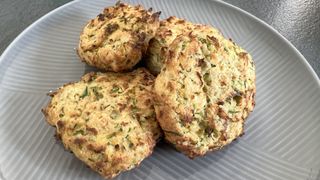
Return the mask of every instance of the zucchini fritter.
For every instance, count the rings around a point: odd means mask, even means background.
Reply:
[[[43,111],[49,124],[56,127],[56,136],[61,139],[66,149],[70,150],[77,157],[103,176],[109,178],[116,176],[123,171],[131,169],[138,165],[145,158],[151,154],[156,143],[161,135],[161,131],[155,117],[154,104],[151,90],[154,83],[154,77],[146,70],[142,68],[129,73],[89,73],[83,76],[79,82],[67,84],[60,88],[54,93],[51,94],[52,98],[48,105]]]
[[[202,25],[197,25],[193,30],[177,37],[169,47],[165,63],[156,79],[155,84],[156,102],[155,107],[158,120],[165,134],[165,139],[170,142],[179,150],[191,158],[198,156],[205,155],[208,151],[220,149],[231,142],[243,133],[244,124],[245,120],[254,107],[255,85],[255,67],[251,57],[247,52],[230,40],[225,39],[219,31],[211,27]]]
[[[80,36],[80,42],[77,50],[79,55],[82,60],[92,66],[109,71],[119,72],[132,69],[140,60],[145,53],[147,49],[150,39],[153,38],[159,26],[159,18],[160,12],[152,13],[152,9],[146,10],[141,6],[132,6],[122,3],[117,3],[115,6],[106,8],[104,9],[103,13],[99,14],[96,18],[91,20],[84,28]]]

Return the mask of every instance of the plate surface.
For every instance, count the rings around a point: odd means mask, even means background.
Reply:
[[[246,134],[221,151],[210,153],[204,157],[191,160],[176,151],[168,145],[160,144],[152,155],[142,163],[140,167],[120,175],[117,179],[271,179],[320,179],[320,115],[320,85],[319,80],[310,66],[298,51],[286,40],[273,29],[256,18],[241,10],[222,2],[184,0],[128,0],[133,4],[140,4],[162,11],[162,18],[172,15],[184,18],[197,23],[210,24],[221,30],[226,37],[230,37],[252,55],[256,64],[257,86],[256,106],[246,123]],[[77,45],[80,32],[82,28],[88,20],[94,17],[106,6],[114,5],[114,1],[109,0],[81,1],[72,2],[53,11],[36,22],[28,28],[9,46],[0,58],[0,179],[12,180],[17,179],[60,179],[102,179],[98,174],[93,172],[55,141],[53,135],[55,130],[46,123],[40,109],[46,105],[49,99],[46,93],[68,82],[79,80],[81,76],[92,69],[80,62],[74,49]]]

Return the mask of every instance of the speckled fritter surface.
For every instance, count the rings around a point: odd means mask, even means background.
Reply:
[[[228,144],[242,134],[245,120],[254,107],[255,85],[255,67],[250,55],[244,50],[231,41],[224,38],[218,30],[207,26],[202,25],[195,28],[190,32],[176,38],[170,46],[166,62],[160,73],[157,77],[155,83],[156,103],[155,107],[158,120],[165,134],[165,139],[170,142],[179,150],[191,158],[203,155],[212,150],[217,150]]]
[[[153,38],[159,26],[159,18],[160,12],[152,13],[152,9],[146,10],[141,6],[132,6],[122,3],[118,3],[112,7],[105,8],[103,12],[89,22],[84,28],[80,36],[80,42],[77,50],[80,58],[88,64],[104,70],[117,72],[129,70],[140,61],[140,60],[145,53],[147,49],[150,39]]]
[[[131,169],[138,165],[145,158],[151,154],[156,143],[161,135],[161,131],[155,117],[154,104],[151,90],[154,83],[154,77],[146,70],[142,68],[129,73],[91,73],[84,75],[79,82],[67,84],[62,87],[52,94],[52,98],[49,104],[43,111],[49,124],[56,127],[56,134],[62,141],[65,147],[72,152],[81,160],[104,177],[109,178],[116,176],[123,171]]]
[[[173,41],[176,37],[187,31],[189,31],[193,29],[195,25],[183,19],[178,18],[174,16],[172,16],[160,22],[160,26],[154,38],[150,40],[149,46],[147,51],[146,64],[149,70],[155,75],[159,73],[166,59],[166,54],[168,51],[169,46]]]

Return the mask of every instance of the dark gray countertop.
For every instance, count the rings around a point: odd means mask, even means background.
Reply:
[[[318,75],[320,77],[320,0],[296,0],[292,1],[286,0],[267,0],[263,1],[255,0],[224,0],[227,2],[236,6],[237,6],[261,19],[272,26],[284,36],[301,52],[308,61]],[[0,0],[0,55],[17,35],[23,31],[26,27],[48,12],[70,1],[71,0],[25,0],[21,1],[15,0]]]

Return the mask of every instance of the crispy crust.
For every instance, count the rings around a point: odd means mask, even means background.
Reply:
[[[122,3],[118,3],[112,7],[105,8],[103,12],[94,19],[90,20],[83,30],[80,36],[80,41],[77,50],[78,54],[82,60],[92,66],[109,71],[119,72],[121,71],[130,70],[133,66],[137,64],[145,53],[150,39],[153,38],[159,26],[159,18],[160,12],[152,13],[152,9],[146,10],[140,5],[136,6],[132,6]]]
[[[48,105],[42,110],[48,123],[56,128],[57,139],[61,139],[66,149],[70,150],[81,160],[94,170],[101,174],[104,178],[111,178],[123,171],[131,169],[139,165],[142,160],[151,154],[156,143],[162,133],[155,118],[154,103],[151,90],[154,83],[154,77],[146,70],[142,68],[130,73],[89,73],[83,76],[79,82],[72,83],[65,85],[52,94],[52,98]]]
[[[159,74],[162,67],[166,59],[166,55],[168,51],[169,46],[177,36],[181,35],[184,32],[189,31],[193,29],[195,25],[183,19],[178,18],[174,16],[172,16],[160,22],[160,26],[154,38],[150,41],[145,60],[146,60],[146,65],[150,72],[154,74],[155,75]]]
[[[251,57],[249,54],[230,40],[225,39],[220,32],[212,27],[197,25],[193,30],[177,37],[169,47],[165,63],[160,73],[157,77],[155,83],[156,103],[155,107],[158,120],[165,134],[165,139],[170,142],[179,150],[191,158],[204,155],[209,151],[220,149],[231,142],[235,139],[243,134],[243,128],[245,120],[254,107],[255,83],[255,67]]]

